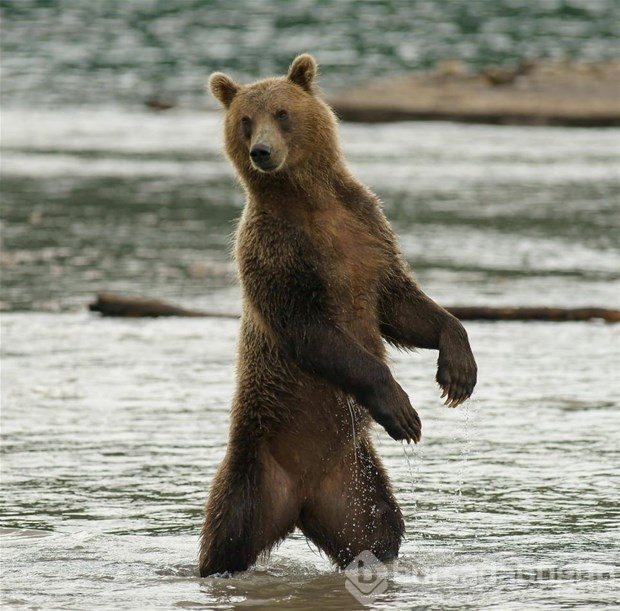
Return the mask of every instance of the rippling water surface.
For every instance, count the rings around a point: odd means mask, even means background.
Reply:
[[[514,63],[526,58],[573,58],[586,61],[617,57],[620,53],[617,24],[620,19],[620,4],[615,0],[471,0],[467,2],[438,0],[299,0],[283,3],[276,0],[196,0],[109,2],[18,0],[0,0],[4,20],[1,44],[3,55],[3,101],[26,106],[86,103],[118,102],[140,106],[151,96],[172,99],[185,106],[204,106],[205,98],[200,96],[201,83],[212,70],[232,70],[238,78],[254,79],[257,74],[269,75],[283,72],[298,52],[316,52],[323,69],[322,82],[328,89],[386,74],[430,67],[442,59],[455,58],[477,68],[492,63]]]
[[[195,566],[202,505],[214,468],[224,454],[237,322],[204,320],[102,321],[85,314],[13,314],[3,315],[3,442],[2,513],[3,582],[6,602],[46,608],[163,607],[227,608],[244,605],[306,609],[320,600],[324,608],[356,608],[341,573],[333,572],[328,561],[296,533],[256,569],[229,580],[198,579]],[[424,421],[424,442],[406,450],[378,429],[375,435],[405,514],[407,533],[399,566],[388,578],[389,589],[375,602],[376,607],[403,606],[581,604],[612,603],[617,593],[617,502],[618,383],[609,362],[612,344],[620,339],[617,331],[602,324],[516,324],[468,324],[481,372],[476,398],[460,410],[442,408],[433,381],[435,356],[392,354],[397,377],[409,392]],[[540,568],[587,572],[601,578],[531,579]]]
[[[220,115],[187,112],[153,115],[95,108],[57,111],[8,110],[3,113],[2,396],[2,583],[5,604],[33,608],[310,608],[359,608],[345,587],[345,578],[297,533],[254,570],[228,580],[198,579],[195,569],[202,507],[215,468],[224,453],[231,396],[237,321],[211,319],[107,320],[86,313],[85,305],[97,290],[108,289],[228,312],[240,309],[227,243],[244,199],[220,153]],[[375,608],[426,606],[592,606],[614,602],[617,590],[618,459],[619,327],[596,323],[471,323],[467,326],[481,371],[474,399],[456,411],[442,407],[434,381],[435,353],[391,353],[395,372],[423,418],[425,436],[420,446],[404,448],[378,429],[375,435],[405,514],[407,533],[399,564],[389,568],[387,591],[374,601]],[[382,126],[343,125],[344,148],[356,173],[382,196],[408,259],[425,289],[442,303],[593,305],[617,307],[620,283],[618,131],[468,126],[414,123]]]

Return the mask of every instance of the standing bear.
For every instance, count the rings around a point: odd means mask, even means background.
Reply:
[[[366,549],[382,560],[396,558],[404,531],[403,518],[369,434],[373,418],[396,440],[418,441],[422,431],[419,417],[386,363],[385,341],[401,348],[439,349],[437,380],[450,407],[458,405],[470,396],[476,383],[476,364],[464,329],[460,322],[423,293],[412,277],[377,197],[351,175],[340,150],[335,115],[315,92],[316,62],[309,54],[297,56],[287,75],[242,86],[220,72],[210,76],[210,90],[225,108],[225,150],[245,189],[247,200],[236,235],[235,252],[243,294],[243,309],[238,347],[236,382],[227,452],[213,480],[201,536],[200,572],[202,576],[243,571],[297,527],[341,568]]]

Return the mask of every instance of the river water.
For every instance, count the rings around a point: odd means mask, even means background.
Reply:
[[[615,0],[325,0],[290,0],[283,5],[279,0],[176,0],[169,2],[152,0],[110,1],[58,0],[50,3],[39,0],[0,0],[3,19],[2,37],[3,101],[24,106],[94,104],[112,100],[128,105],[141,105],[149,96],[171,98],[181,105],[204,106],[200,83],[213,70],[232,71],[238,79],[250,79],[284,72],[296,53],[315,52],[322,66],[321,84],[329,90],[369,78],[434,66],[440,60],[455,58],[474,68],[494,63],[513,63],[526,58],[572,58],[585,61],[619,57],[620,45],[616,27],[620,19],[620,4]]]
[[[321,84],[326,91],[377,76],[431,67],[441,59],[457,58],[472,68],[536,57],[594,60],[618,57],[620,5],[614,0],[508,0],[449,2],[443,0],[313,1],[196,0],[111,2],[2,0],[2,231],[0,317],[2,347],[0,525],[2,603],[8,608],[54,609],[287,608],[358,609],[361,605],[346,588],[349,580],[297,532],[254,569],[230,579],[199,579],[196,566],[203,505],[212,476],[225,451],[238,322],[230,319],[113,320],[90,315],[85,307],[100,289],[163,298],[184,305],[227,313],[239,311],[240,297],[228,251],[230,237],[244,199],[221,152],[221,117],[201,89],[211,70],[227,70],[240,80],[282,72],[297,52],[315,52],[322,67]],[[467,323],[479,367],[479,384],[471,401],[454,411],[442,406],[434,381],[436,353],[390,353],[393,370],[422,417],[425,435],[420,445],[405,448],[377,428],[375,436],[405,515],[407,533],[399,562],[390,566],[373,608],[591,608],[618,602],[620,326],[592,323]],[[445,305],[620,305],[620,130],[404,123],[342,126],[343,146],[354,172],[380,195],[407,257],[426,292]],[[143,103],[150,97],[177,102],[176,110],[160,114],[146,113]]]
[[[220,151],[220,114],[189,111],[154,114],[106,108],[56,110],[12,108],[3,112],[2,399],[2,466],[1,525],[3,600],[11,608],[313,608],[360,608],[345,586],[346,578],[297,532],[252,571],[226,580],[198,579],[196,561],[202,507],[213,472],[225,451],[238,321],[221,319],[116,320],[89,315],[84,307],[98,289],[152,296],[222,312],[239,311],[239,292],[227,252],[229,237],[244,200]],[[595,323],[467,323],[481,372],[474,399],[454,411],[442,406],[434,383],[435,353],[390,353],[397,378],[409,393],[425,424],[422,444],[404,449],[378,428],[375,436],[406,517],[407,535],[398,565],[388,567],[387,588],[373,603],[375,608],[593,606],[616,601],[618,580],[619,327]],[[618,130],[509,127],[422,123],[342,126],[342,138],[353,170],[381,196],[422,287],[443,304],[618,305],[620,282]]]

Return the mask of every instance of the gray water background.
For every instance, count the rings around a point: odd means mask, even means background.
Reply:
[[[211,68],[229,69],[249,78],[284,68],[296,50],[313,50],[324,65],[323,86],[423,64],[426,59],[402,60],[395,50],[414,45],[429,58],[459,54],[476,65],[495,53],[503,31],[510,42],[503,57],[517,61],[521,44],[556,55],[599,58],[615,52],[609,33],[617,2],[494,3],[437,3],[371,3],[331,3],[333,19],[307,25],[310,4],[293,3],[290,13],[279,16],[271,3],[242,3],[259,16],[251,20],[225,4],[195,3],[192,15],[164,3],[3,3],[2,219],[1,304],[2,310],[0,540],[3,603],[10,608],[360,608],[345,588],[345,577],[297,533],[253,570],[228,580],[198,579],[195,568],[202,508],[213,472],[224,454],[233,381],[237,321],[208,319],[106,320],[87,313],[84,306],[100,289],[165,298],[181,304],[225,312],[239,311],[240,295],[227,248],[244,198],[221,154],[221,115],[200,110],[206,103],[198,91]],[[389,567],[388,590],[375,601],[374,608],[593,607],[618,603],[619,328],[596,323],[467,323],[481,373],[474,399],[455,411],[442,407],[434,380],[436,353],[390,353],[394,370],[424,420],[424,437],[420,446],[403,448],[378,428],[374,434],[406,518],[407,534],[399,565]],[[418,280],[431,296],[445,304],[618,306],[620,291],[620,130],[480,126],[443,123],[403,123],[386,125],[341,125],[343,146],[354,172],[380,195]],[[145,95],[173,92],[180,107],[162,115],[142,110]],[[255,41],[276,39],[279,44],[258,58]],[[177,59],[168,68],[160,46]],[[236,48],[222,43],[236,31]],[[346,8],[357,7],[355,24]],[[462,15],[473,14],[468,31]]]
[[[282,2],[275,0],[92,0],[0,0],[3,23],[2,34],[3,102],[31,106],[66,104],[105,104],[112,100],[123,105],[140,105],[151,96],[175,99],[180,105],[200,107],[206,103],[199,85],[212,70],[232,71],[240,79],[250,80],[283,72],[297,53],[316,52],[322,67],[322,85],[329,90],[376,77],[433,67],[438,61],[455,58],[476,69],[494,63],[514,63],[527,58],[572,59],[590,61],[620,57],[620,3],[616,0],[298,0]]]

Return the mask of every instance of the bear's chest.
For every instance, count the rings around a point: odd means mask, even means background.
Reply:
[[[315,243],[322,261],[329,288],[333,298],[346,309],[352,309],[360,312],[375,307],[378,282],[385,265],[385,258],[382,244],[372,233],[368,226],[352,212],[341,206],[317,213],[313,219],[312,228]]]

